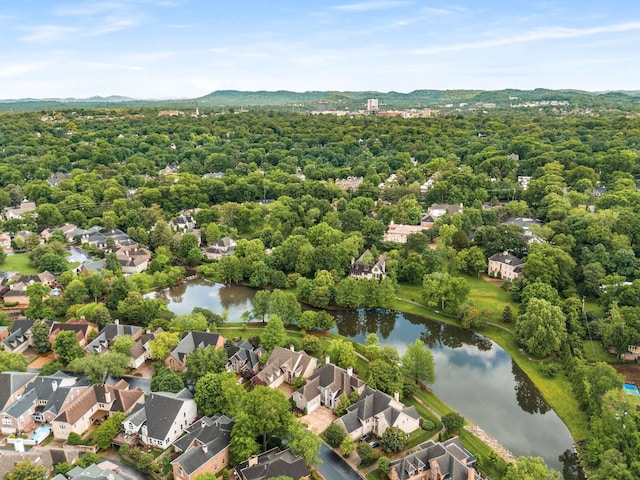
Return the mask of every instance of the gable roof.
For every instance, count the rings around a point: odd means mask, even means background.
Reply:
[[[224,339],[220,334],[200,331],[186,331],[178,344],[170,354],[184,364],[185,362],[186,355],[194,351],[198,348],[205,348],[212,345],[216,346],[224,344]]]
[[[24,386],[34,379],[37,375],[36,373],[24,372],[11,372],[7,371],[0,373],[0,410],[4,409],[10,397],[22,387]]]
[[[306,466],[302,458],[293,454],[289,449],[282,451],[277,447],[261,454],[255,459],[240,463],[236,469],[242,476],[246,480],[260,480],[272,478],[280,476],[288,476],[296,480],[310,476],[310,471]],[[252,460],[257,460],[257,464],[249,466]]]
[[[317,363],[317,359],[310,356],[303,350],[297,352],[293,350],[280,347],[275,347],[262,370],[254,377],[258,380],[267,384],[271,383],[277,378],[287,372],[292,372],[292,376],[299,376],[313,364],[314,368]]]
[[[156,439],[164,440],[169,432],[174,421],[185,403],[189,401],[193,402],[193,395],[186,389],[184,389],[176,394],[167,392],[153,392],[148,398],[141,409],[136,410],[127,420],[137,424],[145,423],[147,429],[147,436]]]
[[[142,327],[127,325],[115,324],[111,324],[105,326],[91,342],[85,346],[85,350],[94,353],[100,353],[108,349],[109,344],[118,336],[127,335],[133,336],[137,335],[142,331]]]
[[[351,392],[356,391],[365,386],[365,382],[352,374],[347,370],[332,364],[326,364],[308,378],[306,384],[297,391],[307,400],[315,398],[320,392],[320,388],[329,388],[339,396],[343,394],[349,395]]]
[[[175,448],[185,452],[170,463],[180,464],[187,474],[191,474],[230,445],[231,431],[234,425],[234,420],[224,415],[216,415],[211,417],[204,417],[197,422],[188,429],[186,434],[173,444]]]
[[[488,258],[492,261],[514,266],[515,267],[520,265],[524,265],[523,261],[517,257],[505,251],[501,253],[497,253]]]

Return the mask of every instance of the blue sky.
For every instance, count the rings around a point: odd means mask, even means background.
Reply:
[[[95,95],[122,95],[140,98],[178,98],[197,97],[219,89],[256,90],[367,90],[408,92],[417,89],[574,88],[595,91],[640,88],[640,1],[547,0],[518,1],[468,0],[341,0],[109,0],[103,1],[13,0],[0,3],[0,98],[85,97]]]

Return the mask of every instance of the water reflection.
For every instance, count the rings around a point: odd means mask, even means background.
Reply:
[[[519,406],[526,412],[533,414],[538,413],[543,414],[549,411],[550,407],[544,399],[537,388],[533,384],[526,375],[516,363],[512,361],[512,372],[516,383],[515,387],[516,397]]]

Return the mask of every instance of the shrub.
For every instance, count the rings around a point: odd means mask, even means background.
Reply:
[[[455,412],[450,412],[442,417],[442,422],[447,431],[451,433],[459,430],[464,424],[464,418],[459,414]]]
[[[551,362],[547,363],[540,363],[540,370],[542,374],[549,378],[553,378],[558,374],[561,369],[561,365],[557,362]]]
[[[351,455],[351,454],[355,449],[355,443],[353,439],[348,435],[346,435],[340,445],[340,449],[341,449],[344,456],[347,457]]]
[[[398,452],[402,450],[405,444],[406,440],[406,436],[404,431],[397,427],[388,427],[384,432],[380,440],[381,448],[386,452],[390,453],[394,453]]]
[[[430,431],[435,429],[436,427],[436,426],[432,421],[428,420],[423,420],[422,423],[422,428],[426,431]]]
[[[389,473],[390,469],[390,460],[389,458],[385,456],[381,456],[378,461],[378,466],[379,470],[382,475],[386,475]]]
[[[303,387],[306,383],[306,378],[304,377],[294,377],[290,383],[291,387],[295,390],[297,390]]]
[[[67,444],[73,446],[78,445],[82,445],[83,443],[83,437],[75,432],[71,432],[68,437],[67,440]]]
[[[337,424],[333,423],[324,431],[324,436],[327,442],[331,447],[336,448],[340,446],[346,435],[344,429]]]

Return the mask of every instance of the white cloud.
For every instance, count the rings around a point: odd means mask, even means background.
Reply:
[[[404,1],[389,1],[381,0],[379,1],[374,1],[364,2],[349,4],[337,5],[331,8],[335,10],[360,12],[364,11],[381,10],[396,8],[408,5],[411,3]]]
[[[47,64],[44,62],[37,62],[35,63],[20,63],[5,65],[0,68],[0,78],[18,77],[45,68]]]
[[[580,28],[552,27],[545,27],[512,35],[491,38],[486,40],[481,40],[448,45],[438,45],[421,49],[414,49],[412,53],[426,55],[430,55],[448,52],[463,51],[506,46],[514,44],[534,42],[555,39],[562,39],[583,37],[601,34],[640,30],[640,22],[631,22],[619,24],[609,25],[579,29]]]
[[[75,34],[79,33],[79,29],[75,27],[55,25],[42,25],[38,26],[25,27],[22,29],[27,32],[21,39],[28,42],[41,43],[51,43],[69,39]]]
[[[146,69],[142,66],[136,65],[132,65],[112,63],[102,62],[97,62],[91,61],[85,63],[86,66],[99,69],[118,70],[141,71]]]

